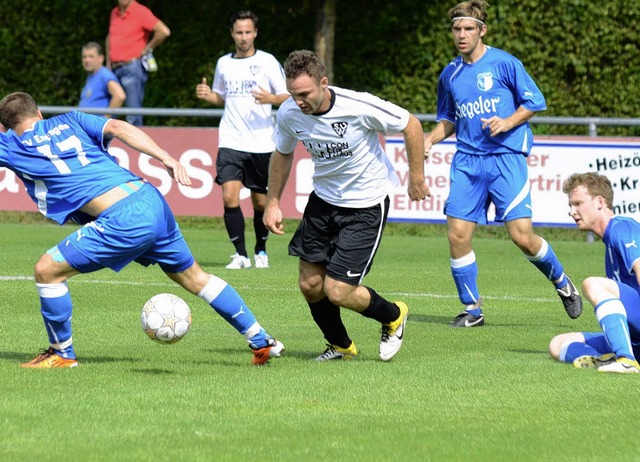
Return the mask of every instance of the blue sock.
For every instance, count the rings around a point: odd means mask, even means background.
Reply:
[[[67,283],[45,284],[35,283],[40,297],[41,307],[41,311],[51,347],[63,358],[75,359],[76,357],[73,347],[72,338],[71,318],[72,310],[72,302]]]
[[[579,342],[573,342],[565,346],[563,344],[562,350],[560,354],[560,360],[564,362],[572,364],[575,359],[582,356],[601,356],[601,353],[596,350],[596,349],[585,343]]]
[[[546,278],[553,282],[556,289],[564,287],[567,283],[562,266],[550,245],[541,237],[542,243],[541,248],[537,254],[533,256],[525,255],[526,258],[544,274]]]
[[[211,279],[198,295],[204,300],[221,316],[239,332],[243,335],[248,342],[255,348],[262,348],[268,345],[269,336],[256,320],[255,316],[235,289],[216,276],[211,275]]]
[[[477,282],[478,270],[475,255],[473,251],[466,256],[456,259],[450,259],[452,274],[457,290],[460,301],[467,306],[478,304],[480,297]],[[476,316],[480,314],[481,310],[477,307],[478,313]]]
[[[598,304],[595,308],[595,312],[597,319],[611,349],[615,354],[617,358],[623,356],[630,359],[635,360],[630,339],[629,329],[627,319],[626,311],[620,299],[609,299]]]

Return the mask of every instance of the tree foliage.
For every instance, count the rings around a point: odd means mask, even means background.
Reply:
[[[518,57],[536,81],[547,98],[546,116],[609,117],[629,118],[638,116],[640,105],[640,56],[635,25],[640,21],[640,10],[621,0],[594,2],[586,0],[492,0],[489,11],[487,44],[504,49]],[[456,2],[401,0],[337,0],[334,67],[334,84],[374,93],[419,113],[434,113],[436,106],[436,85],[441,70],[457,54],[451,39],[447,10]],[[211,80],[217,58],[233,49],[227,18],[238,9],[252,9],[260,18],[257,46],[272,53],[282,62],[293,49],[314,48],[317,2],[313,0],[251,2],[244,0],[233,2],[182,0],[141,0],[172,29],[172,36],[155,51],[160,71],[150,77],[145,98],[146,107],[205,107],[194,95],[195,86],[204,75]],[[33,94],[42,105],[76,105],[85,77],[80,60],[80,47],[91,39],[103,43],[107,32],[109,13],[117,1],[52,2],[45,0],[0,0],[0,46],[2,61],[0,76],[0,94],[21,90]],[[211,119],[145,118],[146,123],[169,125],[212,125]],[[585,127],[533,126],[536,131],[554,134],[585,134]],[[598,133],[638,135],[638,128],[602,127]]]

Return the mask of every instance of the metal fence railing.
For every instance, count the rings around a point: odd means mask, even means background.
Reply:
[[[564,117],[536,116],[529,123],[534,124],[559,125],[574,125],[586,127],[588,136],[598,136],[598,126],[617,126],[636,127],[640,126],[640,118],[616,118],[594,117]],[[110,115],[135,115],[169,117],[202,117],[221,118],[224,109],[217,108],[213,109],[195,108],[115,108],[107,110]],[[81,108],[70,106],[41,106],[40,109],[43,114],[58,114],[76,110],[94,114],[105,114],[105,108]],[[415,114],[418,119],[423,122],[436,122],[436,114]]]

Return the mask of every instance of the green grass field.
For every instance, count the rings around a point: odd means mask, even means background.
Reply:
[[[38,256],[74,229],[41,223],[13,224],[0,224],[2,251],[0,278],[2,333],[0,339],[0,461],[134,461],[161,460],[210,461],[464,461],[627,461],[640,459],[636,430],[638,377],[600,374],[593,370],[580,370],[550,360],[546,350],[551,337],[560,332],[598,329],[591,307],[576,321],[568,319],[552,287],[507,239],[479,238],[476,243],[487,326],[475,329],[452,329],[446,325],[460,310],[450,272],[446,237],[405,236],[392,232],[384,238],[373,269],[365,282],[387,298],[407,301],[410,313],[403,350],[388,364],[378,360],[379,324],[343,310],[345,322],[362,355],[353,362],[316,363],[312,359],[324,350],[324,343],[297,288],[297,260],[285,253],[290,234],[270,238],[271,269],[231,271],[224,268],[232,249],[222,229],[182,228],[201,266],[236,286],[262,324],[288,347],[284,355],[262,368],[251,367],[247,343],[201,300],[181,290],[157,269],[131,265],[118,274],[107,270],[69,280],[74,302],[74,342],[81,366],[71,370],[29,370],[18,367],[47,345],[31,270]],[[146,300],[160,291],[180,294],[192,307],[193,325],[187,337],[175,345],[161,345],[150,341],[140,329],[140,310]],[[551,242],[574,281],[603,272],[603,244],[578,241]]]

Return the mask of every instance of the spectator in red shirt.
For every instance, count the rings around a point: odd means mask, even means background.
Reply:
[[[107,65],[117,76],[126,93],[125,107],[142,107],[145,86],[148,76],[148,72],[156,69],[146,66],[147,58],[152,57],[153,49],[165,41],[170,34],[170,29],[146,7],[134,0],[118,0],[118,6],[113,9],[110,16],[109,32],[106,39]],[[127,122],[138,126],[142,125],[142,115],[128,115]]]

